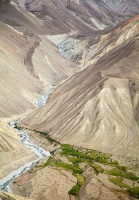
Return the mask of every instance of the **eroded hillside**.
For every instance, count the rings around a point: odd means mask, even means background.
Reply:
[[[121,1],[120,6],[117,6],[117,2],[113,3],[100,1],[57,1],[17,1],[11,1],[6,8],[1,8],[0,20],[1,20],[1,56],[1,88],[0,109],[1,117],[10,117],[13,115],[20,114],[28,110],[35,108],[34,101],[37,96],[45,91],[48,86],[58,84],[75,73],[79,68],[83,69],[86,65],[85,60],[88,62],[92,58],[88,58],[88,49],[95,44],[100,44],[101,39],[101,35],[108,33],[111,31],[124,21],[137,13],[139,5],[135,0],[132,3]],[[56,48],[65,56],[67,58],[62,57]],[[8,106],[4,103],[8,101]],[[54,44],[50,43],[49,38]]]
[[[17,194],[38,200],[67,199],[88,199],[96,198],[100,200],[113,199],[118,200],[122,199],[139,198],[138,170],[139,162],[139,68],[139,0],[122,0],[118,1],[100,0],[30,0],[14,1],[4,0],[5,6],[0,3],[0,89],[1,93],[0,102],[0,149],[1,153],[0,158],[0,177],[4,177],[10,172],[29,161],[36,158],[33,153],[29,150],[19,141],[20,139],[7,123],[13,119],[26,118],[17,126],[22,126],[35,142],[53,152],[54,156],[47,161],[45,159],[35,168],[14,181],[12,190]],[[50,86],[57,88],[50,96],[46,105],[38,109],[35,103],[38,97],[46,92]],[[1,192],[0,199],[21,199]],[[70,144],[66,150],[64,154],[62,144]],[[60,150],[55,152],[56,147]]]
[[[138,27],[139,15],[122,24],[109,34],[103,35],[98,43],[91,46],[88,51],[84,60],[85,66],[86,68],[73,76],[59,87],[51,96],[47,105],[41,109],[34,112],[29,117],[25,119],[22,125],[34,129],[48,132],[51,137],[61,142],[74,144],[105,151],[112,152],[116,154],[125,154],[129,156],[138,157],[138,133],[138,80],[139,82],[138,75]]]

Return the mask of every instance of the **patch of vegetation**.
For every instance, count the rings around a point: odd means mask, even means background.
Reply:
[[[76,174],[75,176],[77,179],[78,180],[76,185],[72,187],[72,189],[68,192],[70,195],[77,196],[82,185],[84,185],[85,181],[85,180],[84,176],[80,174]]]
[[[139,187],[134,187],[136,188],[133,188],[129,190],[127,190],[130,195],[136,197],[134,198],[138,198],[139,200]]]
[[[120,166],[117,166],[118,169],[124,171],[124,172],[128,169],[124,166],[118,165]]]
[[[89,149],[87,152],[87,154],[94,158],[99,160],[100,159],[109,159],[109,155],[105,154],[102,153],[98,151],[92,150]]]
[[[54,167],[62,168],[66,170],[72,171],[73,174],[78,174],[82,173],[82,170],[78,167],[74,165],[72,165],[65,163],[61,162],[60,158],[59,160],[53,160],[51,163],[51,160],[47,161],[47,165],[56,166]]]
[[[108,169],[104,169],[104,172],[102,173],[109,175],[109,170]]]
[[[129,189],[130,191],[131,187],[122,182],[123,180],[123,178],[119,177],[110,177],[109,180],[110,181],[116,185],[119,185],[117,186],[127,189]]]
[[[17,124],[13,127],[19,130],[22,130],[23,128],[18,126]]]
[[[83,159],[74,157],[70,157],[69,160],[71,162],[74,164],[78,164],[83,162]]]
[[[91,149],[86,149],[87,153],[100,155],[101,157],[102,155],[106,158],[109,158],[111,156],[109,154],[103,153],[99,151]]]
[[[59,142],[53,139],[49,136],[49,132],[43,132],[34,130],[35,132],[40,134],[44,136],[52,145],[52,143],[61,144]]]
[[[102,158],[100,159],[96,159],[96,163],[97,162],[105,164],[109,164],[109,160],[108,159],[104,159]]]
[[[78,183],[80,186],[84,185],[85,181],[85,179],[83,175],[79,174],[75,175],[76,179],[77,177]]]
[[[124,171],[122,170],[116,169],[118,168],[114,168],[110,170],[109,173],[109,174],[114,176],[118,176],[122,177],[124,175]]]
[[[77,196],[79,192],[80,188],[80,185],[76,184],[76,185],[72,187],[72,189],[67,193],[74,196]]]
[[[49,158],[45,164],[44,163],[43,167],[52,166],[53,161],[52,157],[49,157]]]
[[[139,187],[133,188],[123,182],[124,177],[125,178],[130,180],[135,181],[139,180],[139,177],[130,172],[128,172],[128,170],[125,166],[119,165],[119,164],[116,160],[112,160],[111,156],[107,154],[102,153],[98,151],[88,149],[80,147],[78,147],[68,144],[61,144],[61,155],[66,157],[72,164],[65,163],[63,162],[59,159],[55,159],[55,156],[48,159],[47,163],[43,165],[43,167],[50,166],[51,166],[69,171],[77,178],[77,184],[74,186],[72,188],[69,192],[70,196],[71,195],[77,196],[80,189],[84,184],[85,182],[85,177],[82,175],[83,171],[79,166],[79,163],[86,163],[87,166],[89,166],[93,167],[97,174],[102,173],[108,174],[110,177],[109,176],[109,181],[125,190],[132,196],[139,198]],[[103,168],[99,163],[103,163],[101,164],[107,166],[112,166],[112,170],[104,169]],[[45,137],[49,138],[49,133],[39,132],[41,134],[45,135]],[[51,142],[56,142],[55,140],[51,140]]]
[[[108,163],[107,164],[111,166],[119,166],[119,165],[118,161],[114,161],[116,160],[112,161],[111,161]]]
[[[93,163],[95,164],[90,165],[93,167],[97,174],[99,173],[103,173],[104,171],[104,170],[100,165]]]
[[[123,177],[127,179],[129,179],[135,181],[139,180],[139,177],[138,177],[131,172],[125,172]]]
[[[34,167],[39,168],[41,167],[42,168],[49,166],[52,166],[53,164],[52,165],[53,161],[53,158],[51,157],[49,157],[46,163],[42,165],[37,165]]]
[[[70,147],[71,145],[69,147],[66,145],[61,145],[62,151],[62,155],[68,155],[75,156],[79,158],[88,159],[94,159],[92,157],[88,156],[88,155],[83,153],[76,150],[72,147]]]
[[[98,151],[88,150],[84,148],[83,151],[84,149],[85,153],[83,152],[82,152],[81,148],[79,149],[77,149],[71,145],[67,144],[61,144],[62,153],[61,154],[66,156],[69,155],[76,157],[80,159],[84,159],[82,161],[88,162],[88,160],[94,161],[106,164],[118,164],[118,162],[114,161],[116,162],[113,162],[109,160],[109,156],[99,152]]]
[[[61,144],[62,151],[63,150],[67,150],[67,151],[74,148],[73,147],[73,146],[69,144]]]

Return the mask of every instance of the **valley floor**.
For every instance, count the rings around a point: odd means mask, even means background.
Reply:
[[[130,158],[128,164],[124,159],[124,157],[119,157],[120,163],[111,155],[102,153],[97,151],[80,147],[64,144],[60,145],[60,143],[50,139],[47,133],[28,131],[30,130],[24,130],[33,138],[31,139],[35,141],[43,146],[44,149],[46,145],[53,155],[49,159],[45,159],[40,162],[36,167],[20,177],[15,180],[12,185],[12,189],[14,193],[19,195],[33,199],[40,200],[52,200],[59,199],[68,200],[72,199],[79,200],[92,199],[94,198],[102,200],[106,200],[112,199],[116,200],[121,199],[130,200],[132,195],[135,199],[139,199],[139,173],[136,164],[130,164]]]

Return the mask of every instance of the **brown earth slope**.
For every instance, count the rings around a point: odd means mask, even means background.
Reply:
[[[19,10],[16,5],[10,5],[7,9],[1,11],[1,23],[0,38],[1,42],[0,47],[0,76],[1,80],[0,85],[1,94],[0,101],[0,117],[10,117],[15,114],[20,114],[24,112],[28,109],[34,109],[35,107],[33,104],[37,96],[46,90],[48,86],[52,85],[56,85],[69,76],[74,73],[74,64],[64,58],[58,53],[56,48],[51,44],[45,35],[47,32],[46,30],[37,18],[25,10]]]
[[[1,121],[0,136],[0,151],[2,152],[0,156],[1,165],[0,176],[2,177],[19,166],[32,159],[34,155],[23,147],[15,133],[11,130],[9,126],[3,122],[3,118],[8,118],[8,121],[26,112],[30,113],[36,108],[35,103],[36,98],[42,93],[51,85],[59,85],[50,97],[47,105],[31,114],[23,121],[22,126],[29,128],[47,132],[53,138],[63,143],[69,143],[118,155],[135,158],[135,164],[139,154],[139,143],[138,139],[139,131],[139,69],[138,65],[139,61],[138,55],[139,49],[139,16],[134,17],[139,11],[139,4],[137,0],[123,0],[117,1],[99,0],[46,0],[42,1],[36,0],[13,0],[10,5],[0,10],[0,89],[1,93],[0,100],[0,117]],[[47,188],[52,188],[48,192],[52,199],[62,198],[67,199],[67,193],[75,181],[71,175],[67,174],[60,174],[55,171],[55,176],[52,178],[53,170],[47,168],[42,171],[29,176],[29,184],[33,185],[34,191],[38,188],[37,193],[31,196],[36,199],[46,198],[47,193],[40,195]],[[100,180],[93,180],[94,172],[86,171],[85,175],[89,184],[80,192],[84,199],[89,198],[84,191],[87,190],[89,195],[92,188],[92,184],[100,188],[104,186],[99,181],[106,177],[100,177]],[[99,188],[98,197],[101,192],[103,200],[110,193],[110,199],[115,199],[106,188],[103,194]],[[59,187],[58,193],[54,193],[53,183]],[[40,188],[36,183],[40,176]],[[48,184],[42,185],[46,177]],[[62,190],[63,184],[65,189],[64,194]],[[93,191],[90,198],[94,198]],[[70,78],[62,83],[66,78]],[[60,183],[58,179],[63,179]],[[9,198],[11,197],[0,197],[1,198]]]
[[[0,110],[0,117],[10,117],[14,114],[19,114],[31,109],[34,109],[34,101],[37,96],[44,91],[45,91],[48,85],[56,85],[70,76],[75,73],[78,66],[74,64],[60,55],[54,46],[45,35],[50,35],[52,40],[56,40],[55,44],[60,50],[62,54],[76,63],[81,65],[82,68],[85,67],[84,60],[88,53],[87,51],[89,46],[94,44],[101,40],[101,35],[110,31],[127,19],[138,12],[138,5],[135,0],[132,3],[121,1],[119,9],[116,2],[112,4],[110,2],[96,1],[97,0],[91,1],[86,0],[80,1],[61,1],[63,0],[55,1],[56,0],[48,1],[34,1],[26,0],[22,1],[14,0],[5,8],[0,10],[0,19],[1,23],[0,38],[1,42],[0,47],[0,57],[1,55],[0,66],[1,72],[0,74],[1,78],[0,89],[1,87]],[[122,12],[124,6],[127,12],[125,16]],[[87,62],[91,59],[87,57]],[[8,106],[4,104],[6,100]],[[58,34],[60,38],[56,38]]]
[[[51,137],[61,142],[74,144],[109,152],[117,154],[125,154],[128,156],[133,156],[138,157],[138,101],[139,103],[138,94],[139,81],[138,66],[138,48],[139,40],[138,42],[139,16],[135,17],[119,26],[119,27],[109,34],[102,36],[100,41],[96,44],[91,46],[87,53],[84,62],[87,68],[73,76],[59,87],[51,96],[47,105],[41,109],[36,111],[23,121],[22,125],[29,128],[44,131],[49,133]]]

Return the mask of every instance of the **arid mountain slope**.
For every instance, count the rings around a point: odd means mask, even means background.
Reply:
[[[91,46],[84,61],[87,68],[73,76],[59,87],[51,96],[47,105],[41,109],[36,111],[23,121],[22,125],[32,129],[44,131],[49,133],[51,137],[61,142],[70,143],[113,153],[118,154],[125,154],[128,156],[133,156],[138,157],[138,133],[138,104],[139,100],[138,91],[139,78],[138,69],[138,44],[139,16],[135,17],[119,26],[119,27],[109,34],[102,36],[100,42]],[[132,70],[131,66],[126,64],[127,62],[132,63]]]
[[[37,1],[31,1],[18,1],[19,6],[24,7],[33,14],[34,14],[40,19],[47,30],[47,34],[49,34],[49,39],[51,39],[58,48],[63,55],[70,59],[77,64],[81,64],[80,67],[83,68],[82,61],[82,57],[83,53],[87,51],[88,46],[97,42],[101,34],[106,33],[113,29],[113,28],[121,23],[121,22],[138,13],[139,7],[137,3],[133,1],[132,5],[129,1],[121,1],[117,9],[117,1],[112,4],[108,1],[106,5],[103,1],[98,1],[94,0],[90,1],[86,0],[79,1],[73,0],[62,1],[62,0],[57,1],[53,0],[41,1],[35,0]],[[123,8],[127,10],[127,13],[121,11]]]
[[[41,27],[39,23],[37,23],[37,18],[29,13],[25,13],[15,7],[11,5],[12,8],[11,15],[13,11],[15,16],[19,21],[20,28],[18,29],[14,23],[10,26],[1,22],[0,38],[1,42],[0,47],[0,57],[1,55],[0,64],[0,73],[1,79],[0,86],[1,90],[0,107],[0,117],[10,117],[15,114],[20,114],[24,112],[28,109],[32,109],[36,107],[34,107],[33,102],[39,94],[46,90],[48,85],[56,85],[69,76],[74,73],[74,64],[59,55],[57,51],[49,41],[46,36],[37,36],[36,33],[44,34],[44,30],[41,30]],[[5,15],[7,16],[8,20],[13,20],[10,17],[10,8],[6,10],[8,14],[1,14],[4,17],[1,19],[5,19]],[[34,34],[29,36],[22,32],[22,23],[26,24],[25,30],[30,34]],[[35,28],[35,26],[39,31],[38,33]],[[61,61],[59,64],[59,60]],[[37,25],[33,24],[36,23]],[[55,57],[55,59],[52,58]]]
[[[103,0],[103,2],[105,2],[109,7],[113,9],[117,12],[124,15],[133,16],[131,15],[136,14],[138,13],[139,5],[139,1],[137,0],[131,0],[133,1],[127,0],[118,0],[120,1],[114,0]]]
[[[122,13],[123,10],[126,10],[129,14],[130,12],[130,16],[138,13],[139,6],[135,0],[133,0],[131,4],[129,0],[125,1],[121,1],[119,5],[118,1],[112,3],[110,1],[105,3],[101,0],[102,1],[92,0],[93,1],[87,0],[79,0],[81,1],[73,0],[57,0],[59,1],[51,0],[52,1],[48,0],[41,1],[37,0],[33,1],[27,0],[25,1],[18,1],[19,5],[26,8],[26,9],[32,13],[37,15],[40,19],[44,21],[44,24],[48,30],[49,30],[50,34],[67,33],[72,30],[77,31],[80,33],[88,33],[88,31],[95,31],[107,28],[112,27],[128,17],[129,17],[127,13]]]
[[[107,33],[126,20],[131,16],[136,14],[138,10],[138,5],[135,1],[130,5],[132,9],[129,9],[129,3],[121,2],[121,8],[118,7],[116,2],[112,4],[110,2],[81,0],[83,1],[63,1],[61,0],[57,1],[53,0],[41,1],[36,0],[34,1],[26,0],[22,1],[14,0],[11,4],[4,9],[0,9],[1,33],[0,31],[1,43],[0,47],[1,61],[1,78],[2,80],[0,86],[1,90],[0,107],[0,117],[10,117],[14,115],[20,114],[26,111],[34,108],[34,99],[41,93],[46,90],[48,85],[56,85],[68,77],[74,74],[79,64],[81,68],[85,67],[84,63],[84,57],[86,54],[88,47],[98,42],[102,34]],[[50,35],[49,39],[60,49],[61,53],[69,59],[68,61],[60,55],[52,43],[48,40],[47,35]],[[131,15],[124,15],[121,10],[124,7]],[[76,62],[76,67],[70,60]],[[8,101],[8,106],[4,104]]]
[[[35,131],[37,130],[47,133],[50,137],[62,143],[74,144],[77,152],[82,147],[91,148],[88,150],[82,149],[83,153],[87,153],[90,149],[94,149],[112,154],[112,157],[117,158],[121,165],[124,163],[129,166],[129,173],[134,168],[138,177],[139,145],[139,58],[139,0],[133,0],[34,0],[13,0],[7,7],[0,7],[0,89],[1,93],[0,102],[0,151],[2,152],[0,156],[0,177],[6,176],[7,174],[30,160],[35,159],[34,154],[21,144],[20,139],[6,122],[13,119],[27,116],[20,125],[29,129],[27,133],[33,135],[34,141],[37,142],[46,149],[50,144],[49,149],[58,148],[59,152],[55,154],[53,158],[59,163],[64,161],[64,167],[69,164],[73,167],[80,167],[83,171],[83,176],[79,181],[76,175],[69,170],[62,169],[58,170],[49,162],[50,166],[47,165],[45,159],[35,168],[30,173],[26,173],[14,182],[13,187],[13,191],[18,194],[33,198],[37,200],[41,199],[87,199],[87,200],[95,198],[103,200],[110,199],[130,199],[129,195],[125,189],[125,185],[118,186],[107,180],[110,178],[107,170],[113,170],[111,167],[112,158],[109,158],[110,166],[102,164],[107,155],[101,157],[100,167],[105,167],[107,174],[97,174],[91,164],[95,162],[94,156],[89,165],[83,159],[81,163],[75,163],[76,157],[71,162],[71,155],[66,157],[61,156],[60,143],[59,145],[49,138],[48,142],[42,135]],[[48,100],[47,105],[37,110],[35,104],[35,99],[52,85],[57,85],[57,87]],[[128,189],[133,189],[139,186],[138,180],[133,182],[135,176],[130,180],[123,179],[123,173],[125,176],[125,166],[121,166],[114,159],[116,170],[123,170],[120,177]],[[78,196],[69,196],[69,191],[74,185],[83,180],[81,189]],[[20,197],[14,197],[0,193],[0,198],[9,199],[20,199]],[[50,142],[54,142],[51,147]],[[4,2],[11,2],[8,0]]]

